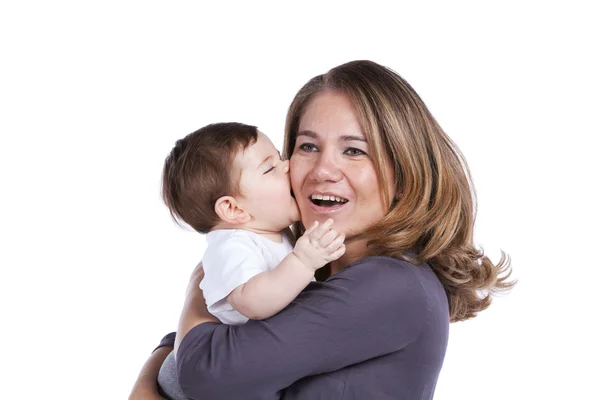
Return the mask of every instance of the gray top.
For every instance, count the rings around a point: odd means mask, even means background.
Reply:
[[[179,383],[184,393],[193,399],[337,399],[432,399],[446,350],[449,325],[449,308],[446,294],[436,275],[427,264],[417,265],[389,257],[368,257],[350,265],[324,282],[313,282],[286,308],[271,318],[235,326],[207,323],[196,326],[184,338],[179,349],[177,360]]]

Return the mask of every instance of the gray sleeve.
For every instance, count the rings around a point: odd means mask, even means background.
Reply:
[[[158,383],[159,393],[168,400],[190,400],[182,391],[178,383],[176,367],[176,363],[173,350],[171,351],[163,363],[160,369],[157,382]]]
[[[163,337],[161,340],[160,344],[153,350],[153,352],[157,350],[159,348],[165,346],[174,347],[175,337],[176,333],[175,332],[171,332]]]
[[[285,309],[271,318],[261,321],[250,321],[243,325],[233,326],[205,323],[196,326],[184,337],[178,352],[177,362],[179,382],[184,393],[190,398],[209,398],[248,399],[276,393],[303,377],[332,371],[376,357],[400,350],[416,339],[420,332],[427,313],[427,296],[414,271],[402,261],[384,257],[370,257],[351,265],[325,282],[313,282]]]

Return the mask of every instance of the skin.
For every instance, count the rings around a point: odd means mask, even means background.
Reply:
[[[295,200],[291,194],[289,175],[289,161],[282,161],[280,154],[265,134],[258,132],[257,141],[236,156],[234,160],[234,170],[239,171],[239,194],[235,196],[224,196],[218,199],[215,205],[215,211],[222,221],[214,229],[222,229],[241,228],[267,237],[278,242],[282,241],[280,232],[288,227],[300,218],[298,208]]]
[[[289,161],[281,159],[280,154],[266,135],[259,131],[256,142],[237,154],[234,160],[234,174],[238,173],[239,194],[232,196],[225,196],[217,200],[215,210],[222,220],[215,229],[240,229],[253,232],[276,242],[283,240],[281,231],[299,219],[299,211],[295,200],[292,196],[289,178]],[[265,319],[277,313],[290,303],[306,286],[313,278],[315,270],[340,257],[345,251],[343,234],[339,234],[330,228],[333,221],[329,221],[308,230],[296,243],[293,252],[284,258],[275,268],[261,272],[237,287],[225,299],[241,314],[251,319]]]
[[[311,227],[316,220],[322,223],[331,218],[334,222],[332,228],[346,236],[346,251],[344,255],[330,264],[332,274],[338,272],[347,265],[366,256],[366,241],[357,239],[355,235],[380,220],[386,214],[385,205],[365,137],[350,101],[345,95],[333,92],[322,92],[308,104],[300,120],[298,137],[290,162],[290,179],[304,227]],[[194,327],[201,323],[218,321],[206,310],[205,302],[199,284],[203,277],[203,269],[198,265],[191,276],[179,323],[175,344],[176,352],[184,336]],[[336,195],[347,200],[344,204],[327,209],[315,206],[309,197],[315,193]],[[142,381],[138,380],[130,398],[145,392],[157,397],[156,386],[157,373],[147,373]],[[148,361],[144,371],[156,372],[167,355],[161,353]],[[394,172],[391,163],[387,161],[385,172],[390,183]],[[390,199],[396,191],[391,183],[384,191]]]
[[[154,351],[142,368],[129,397],[129,400],[164,400],[164,398],[158,394],[157,379],[161,365],[173,348],[168,346],[164,346]]]
[[[346,235],[346,254],[339,259],[331,263],[332,273],[338,272],[349,263],[363,258],[366,253],[366,239],[359,240],[355,238],[357,234],[381,220],[387,211],[370,154],[370,150],[352,104],[346,95],[336,92],[326,91],[315,96],[307,106],[299,122],[299,128],[295,146],[290,162],[290,175],[292,188],[294,192],[304,226],[310,226],[315,220],[321,222],[329,218],[334,220],[333,229]],[[310,200],[313,194],[328,194],[349,200],[344,203],[330,208],[317,206]],[[388,182],[392,182],[393,170],[391,163],[387,161],[385,172],[388,178]],[[385,188],[388,199],[392,197],[396,189],[391,183]]]

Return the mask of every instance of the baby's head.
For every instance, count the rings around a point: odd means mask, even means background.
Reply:
[[[219,123],[206,126],[177,141],[175,146],[165,161],[162,180],[162,196],[174,219],[183,221],[200,233],[206,233],[214,229],[243,229],[267,233],[278,232],[299,219],[299,212],[291,191],[289,180],[289,161],[281,161],[279,153],[268,138],[255,127],[239,123]]]

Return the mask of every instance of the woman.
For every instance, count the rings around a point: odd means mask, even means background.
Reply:
[[[311,283],[291,305],[272,318],[236,326],[219,325],[206,311],[198,284],[202,277],[201,267],[192,274],[175,344],[180,386],[189,397],[201,399],[314,399],[318,398],[361,399],[431,399],[444,358],[450,322],[468,319],[489,306],[492,293],[509,289],[510,262],[504,256],[496,266],[473,245],[475,206],[469,171],[461,152],[441,129],[411,86],[393,71],[370,61],[357,61],[341,65],[309,81],[296,96],[288,111],[284,153],[290,160],[290,180],[302,217],[297,233],[315,220],[333,218],[336,231],[346,233],[346,255],[331,264],[323,282]],[[174,339],[167,337],[145,365],[131,397],[144,393],[156,396],[156,374]],[[335,196],[341,200],[324,200],[322,196]]]

